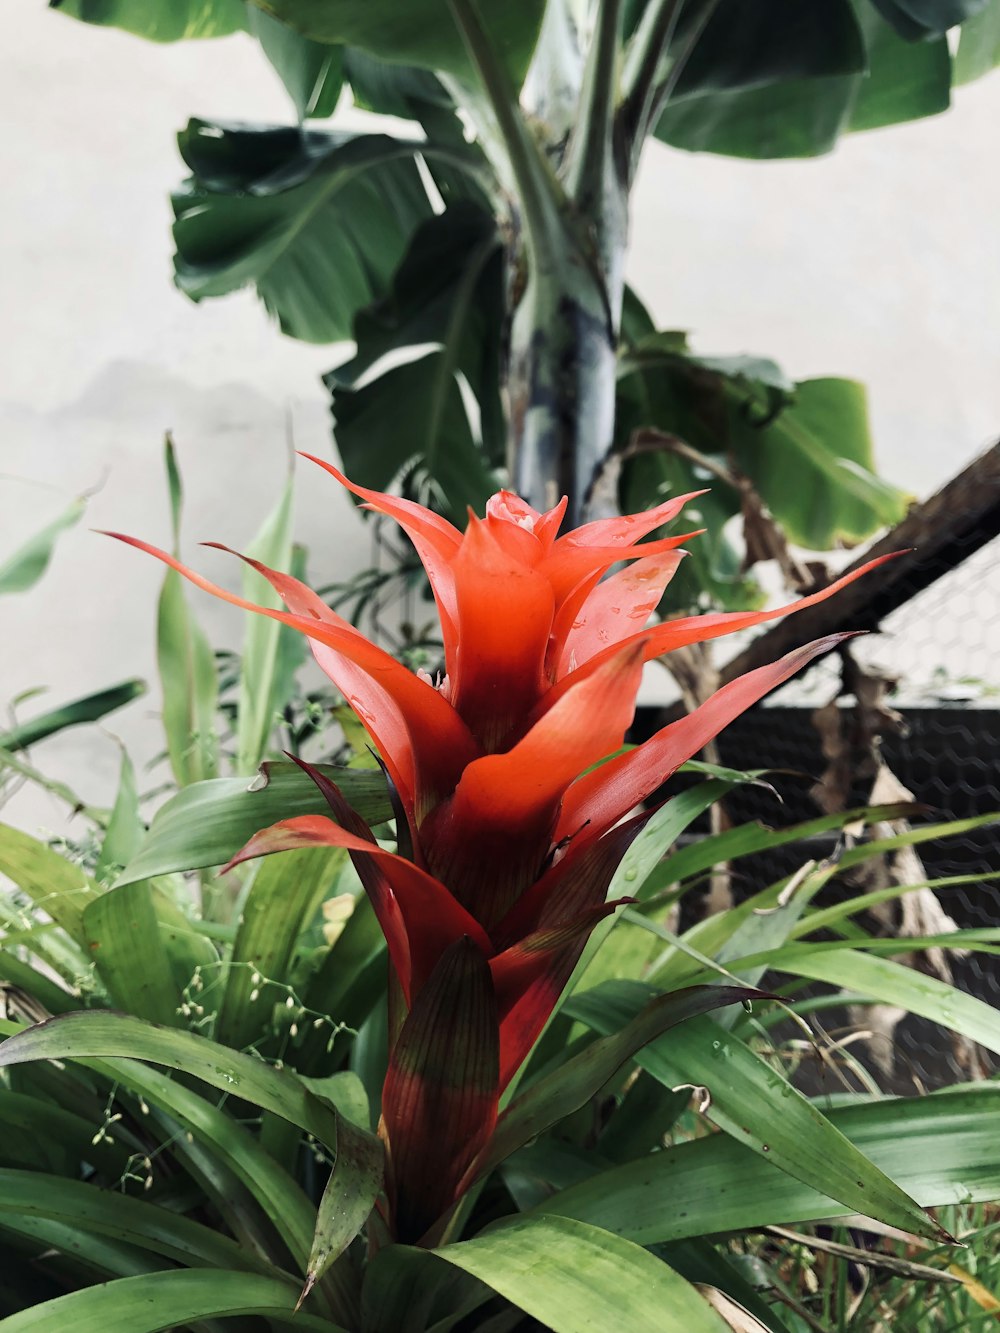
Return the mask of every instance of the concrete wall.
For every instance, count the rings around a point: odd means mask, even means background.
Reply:
[[[5,333],[0,369],[0,559],[82,490],[101,483],[84,524],[63,540],[52,568],[34,593],[0,602],[0,699],[43,685],[52,705],[134,674],[155,681],[152,620],[161,571],[151,562],[87,531],[112,526],[163,541],[169,536],[161,456],[162,432],[173,429],[187,485],[186,542],[209,538],[244,545],[278,494],[287,466],[286,436],[315,453],[328,450],[327,402],[317,378],[340,354],[283,340],[249,292],[196,307],[171,287],[168,191],[183,173],[172,139],[189,115],[286,121],[289,104],[273,73],[248,38],[158,48],[112,31],[92,29],[22,0],[0,57],[7,126],[0,147],[6,201],[0,287]],[[649,148],[636,195],[630,277],[664,326],[690,329],[700,351],[769,353],[795,376],[840,372],[867,380],[883,471],[920,494],[947,478],[1000,430],[1000,255],[998,251],[1000,78],[960,91],[957,106],[944,118],[850,139],[831,160],[797,163],[740,163]],[[335,487],[299,468],[297,532],[326,570],[367,563],[367,541]],[[111,799],[118,759],[116,743],[89,730],[53,739],[35,752],[38,763],[97,802]],[[148,762],[160,744],[154,692],[109,720],[107,729]],[[65,813],[54,799],[27,788],[10,800],[3,816],[30,828],[62,829]],[[240,615],[202,598],[198,610],[214,644],[238,644]],[[220,579],[235,577],[226,560],[209,551],[198,556],[200,568]]]

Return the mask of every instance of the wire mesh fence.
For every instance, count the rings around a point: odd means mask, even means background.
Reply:
[[[883,620],[880,632],[851,646],[854,657],[866,670],[875,670],[897,682],[890,703],[901,716],[898,728],[884,732],[880,752],[891,770],[936,821],[964,819],[1000,811],[1000,536],[982,544],[982,534],[970,553],[902,603]],[[788,770],[775,780],[784,801],[781,805],[760,788],[744,787],[727,800],[727,814],[736,823],[757,819],[775,827],[813,818],[819,812],[811,792],[826,763],[813,717],[815,710],[835,697],[841,687],[841,664],[831,655],[733,724],[720,739],[721,760],[732,767]],[[997,1062],[982,1051],[971,1052],[942,1027],[909,1014],[872,1040],[892,1044],[893,1050],[874,1053],[886,1089],[905,1094],[994,1070]],[[1000,814],[997,823],[921,846],[919,853],[929,879],[981,874],[979,882],[938,893],[940,903],[959,928],[1000,926],[1000,880],[988,876],[1000,874]],[[956,986],[1000,1008],[1000,956],[958,952],[948,959]],[[740,863],[732,885],[738,900],[799,867],[805,849],[793,845]],[[860,772],[849,795],[850,803],[866,804],[872,779]],[[842,895],[858,891],[843,883],[830,889]],[[853,1019],[845,1010],[830,1021],[848,1023]],[[850,695],[839,706],[851,708]]]

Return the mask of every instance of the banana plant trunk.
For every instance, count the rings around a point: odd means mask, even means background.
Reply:
[[[567,529],[615,508],[614,470],[607,467],[614,436],[618,330],[621,311],[625,229],[623,225],[610,272],[598,255],[586,256],[578,246],[549,269],[532,273],[512,317],[508,389],[510,418],[510,468],[514,489],[539,511],[549,510],[564,495],[568,496]]]

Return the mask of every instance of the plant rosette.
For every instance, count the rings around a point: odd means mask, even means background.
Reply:
[[[606,900],[621,859],[653,814],[641,804],[731,720],[847,635],[828,635],[726,685],[688,716],[663,728],[639,747],[622,751],[645,663],[674,649],[731,633],[821,601],[883,561],[877,560],[792,605],[758,612],[712,613],[648,624],[694,533],[641,540],[675,520],[691,495],[669,499],[645,513],[598,520],[558,535],[567,502],[540,513],[509,491],[499,491],[463,531],[422,505],[354,485],[329,463],[313,459],[374,511],[397,520],[422,560],[438,607],[444,648],[444,673],[437,679],[409,670],[330,609],[305,583],[244,556],[278,593],[286,609],[261,607],[208,581],[165,552],[135,538],[110,533],[155,556],[210,593],[306,634],[317,662],[355,710],[384,766],[395,800],[398,852],[385,850],[328,777],[303,763],[329,804],[331,816],[307,815],[281,821],[251,838],[229,865],[274,852],[322,846],[348,850],[385,936],[391,961],[389,1066],[383,1089],[379,1131],[386,1148],[386,1220],[391,1237],[408,1242],[431,1239],[488,1159],[502,1096],[545,1028],[595,926],[628,899]]]

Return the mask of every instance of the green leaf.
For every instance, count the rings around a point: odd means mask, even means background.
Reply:
[[[36,1172],[0,1169],[0,1224],[8,1213],[51,1219],[71,1227],[126,1242],[191,1268],[212,1267],[266,1271],[269,1266],[252,1253],[216,1230],[158,1205],[71,1179]]]
[[[304,1333],[344,1333],[325,1319],[294,1311],[296,1295],[293,1285],[285,1281],[256,1274],[203,1269],[154,1273],[90,1287],[57,1298],[5,1318],[0,1324],[3,1333],[53,1333],[53,1329],[71,1329],[73,1333],[156,1333],[198,1320],[216,1317],[257,1316],[270,1319],[276,1328]]]
[[[3,1145],[9,1144],[12,1132],[28,1133],[35,1142],[46,1147],[52,1155],[53,1169],[60,1171],[60,1180],[76,1174],[80,1161],[85,1161],[115,1182],[128,1170],[130,1153],[126,1144],[117,1142],[110,1134],[96,1135],[94,1120],[86,1115],[85,1108],[70,1110],[55,1104],[41,1091],[36,1095],[0,1089],[0,1123]]]
[[[194,784],[169,799],[156,814],[138,854],[119,879],[118,885],[165,874],[225,864],[256,832],[280,820],[311,813],[328,813],[328,808],[315,785],[295,763],[266,763],[261,766],[261,775],[248,785],[246,779],[218,779]],[[319,769],[334,777],[349,804],[372,826],[393,817],[383,775],[378,771],[342,770],[320,765]]]
[[[336,107],[343,84],[342,70],[343,51],[334,45],[313,42],[261,10],[251,6],[245,12],[248,28],[259,41],[264,53],[282,80],[295,106],[300,122],[310,118],[322,118],[331,115]]]
[[[874,6],[863,5],[859,9],[859,18],[864,30],[868,59],[868,73],[857,79],[848,128],[852,131],[860,131],[918,119],[946,111],[950,104],[953,72],[946,35],[916,43],[904,41],[876,12]]]
[[[215,124],[193,119],[179,137],[181,153],[194,174],[173,195],[176,283],[193,300],[223,295],[251,284],[287,335],[319,343],[350,339],[354,312],[385,292],[414,227],[433,211],[414,159],[424,146],[379,135],[356,136],[339,132]]]
[[[61,534],[78,523],[86,509],[86,499],[81,497],[74,500],[64,512],[31,538],[0,565],[0,594],[26,591],[35,586],[44,574],[51,560],[56,542]]]
[[[139,812],[139,801],[134,766],[127,752],[122,750],[119,783],[114,806],[111,813],[95,869],[95,878],[106,883],[114,878],[118,872],[136,853],[144,831]]]
[[[0,734],[0,749],[11,751],[26,749],[68,727],[96,721],[146,693],[146,683],[139,679],[131,679],[56,708]]]
[[[768,159],[813,157],[830,152],[848,125],[854,92],[855,76],[814,79],[796,79],[749,89],[724,90],[671,101],[659,119],[655,132],[656,138],[676,148],[692,152],[708,152],[737,158]]]
[[[877,1002],[898,1006],[958,1032],[1000,1055],[1000,1010],[951,985],[886,958],[874,957],[862,951],[842,948],[830,949],[800,943],[774,952],[772,964],[776,969],[859,992]],[[897,941],[897,950],[910,946],[908,941]],[[945,948],[950,936],[941,938]]]
[[[315,1210],[300,1187],[242,1124],[223,1110],[168,1075],[133,1059],[84,1062],[113,1084],[145,1100],[155,1120],[165,1111],[166,1133],[176,1153],[185,1154],[206,1145],[201,1161],[211,1165],[217,1177],[222,1169],[222,1186],[230,1188],[235,1180],[244,1186],[287,1247],[300,1271],[305,1274],[315,1222]],[[0,1033],[15,1033],[21,1031],[15,1024],[0,1020]],[[191,1136],[191,1147],[184,1135],[176,1137],[178,1125]]]
[[[918,119],[948,109],[952,79],[951,61],[943,33],[932,40],[915,43],[900,36],[866,0],[859,0],[854,9],[864,39],[865,59],[846,70],[796,68],[789,62],[779,78],[727,86],[693,89],[693,95],[675,95],[665,109],[655,131],[657,137],[679,148],[757,159],[815,156],[831,151],[842,133]],[[827,15],[816,7],[812,23],[823,25]]]
[[[381,1248],[366,1266],[362,1284],[361,1320],[364,1330],[392,1329],[394,1333],[451,1333],[470,1314],[495,1297],[488,1286],[457,1270],[428,1250],[392,1243]],[[512,1326],[509,1321],[497,1325],[490,1320],[474,1327],[484,1333],[507,1333]],[[447,1310],[447,1315],[430,1323],[434,1310]]]
[[[782,1172],[725,1134],[694,1140],[595,1175],[547,1200],[537,1211],[599,1221],[610,1230],[646,1245],[707,1234],[760,1228],[780,1217],[786,1224],[838,1217],[852,1210]],[[888,1099],[829,1110],[830,1121],[877,1167],[926,1207],[961,1205],[1000,1199],[1000,1144],[993,1125],[1000,1108],[1000,1085],[982,1084],[911,1099]]]
[[[526,1092],[514,1100],[501,1117],[493,1137],[476,1167],[477,1174],[484,1174],[518,1149],[578,1109],[599,1092],[609,1080],[639,1049],[688,1018],[728,1004],[739,1003],[756,992],[736,987],[706,986],[683,990],[654,998],[623,1028],[588,1045],[586,1049],[531,1085]]]
[[[7,1234],[30,1239],[32,1252],[46,1251],[73,1258],[80,1266],[72,1274],[79,1282],[81,1269],[86,1279],[126,1278],[168,1269],[170,1265],[167,1261],[126,1243],[82,1233],[73,1226],[41,1218],[11,1214],[6,1215],[0,1223],[0,1229]],[[15,1317],[30,1312],[19,1305]],[[3,1325],[10,1326],[5,1319]]]
[[[496,480],[475,437],[457,380],[447,367],[444,351],[432,351],[402,366],[396,366],[354,390],[340,385],[337,370],[324,378],[333,395],[334,437],[346,471],[356,483],[382,490],[413,464],[429,471],[453,519],[465,513],[466,505],[482,511],[486,499],[496,490]],[[400,420],[408,423],[407,430],[400,430]]]
[[[315,1231],[308,1264],[306,1290],[310,1289],[324,1274],[364,1226],[383,1187],[384,1160],[381,1141],[344,1118],[339,1121],[336,1160],[320,1201]]]
[[[276,686],[286,683],[279,678],[278,661],[282,625],[269,617],[253,615],[246,618],[241,666],[237,724],[237,771],[250,774],[258,767],[267,750],[275,719],[287,700],[278,697]],[[292,560],[293,477],[290,471],[284,489],[276,505],[248,549],[249,556],[282,573],[289,573]],[[243,573],[243,595],[247,600],[266,607],[281,608],[282,602],[267,580],[252,567],[246,566]]]
[[[385,993],[387,969],[385,940],[367,896],[361,895],[355,901],[354,909],[341,934],[302,989],[303,1003],[312,1010],[328,1014],[333,1021],[353,1030],[359,1029]],[[306,1072],[329,1062],[329,1031],[314,1027],[307,1032],[296,1054],[296,1066]]]
[[[224,1044],[239,1049],[252,1045],[270,1025],[273,1004],[284,1001],[285,991],[279,995],[270,984],[288,985],[294,952],[303,932],[315,916],[322,897],[332,894],[332,887],[347,858],[341,849],[300,850],[261,862],[242,908],[225,983],[225,991],[216,1022],[216,1037]]]
[[[678,794],[655,813],[629,848],[609,887],[608,898],[649,896],[647,884],[666,851],[699,815],[745,780],[745,775],[739,774],[732,779],[714,778]],[[618,974],[613,942],[623,931],[621,919],[615,916],[600,924],[592,934],[576,973],[576,989],[594,986]]]
[[[404,7],[395,0],[266,0],[266,8],[282,21],[319,41],[360,47],[385,60],[469,76],[470,70],[465,48],[447,0],[409,0]],[[480,17],[492,46],[515,78],[523,75],[533,50],[544,6],[543,0],[522,0],[516,5],[483,6]]]
[[[804,9],[793,0],[758,0],[750,7],[737,0],[722,0],[712,8],[711,16],[684,67],[676,86],[677,97],[712,89],[754,88],[789,78],[812,78],[852,72],[864,68],[864,45],[851,2],[842,0]],[[701,15],[697,10],[681,14],[676,37],[679,47],[689,32],[694,32]]]
[[[655,334],[639,342],[624,360],[619,390],[621,419],[616,428],[623,443],[635,429],[652,427],[676,435],[706,456],[731,456],[741,471],[748,476],[790,540],[811,549],[828,549],[840,543],[851,543],[902,517],[907,497],[875,476],[864,388],[853,381],[828,378],[798,382],[791,395],[776,385],[773,366],[760,377],[752,361],[697,357],[677,350],[671,335]],[[708,515],[711,502],[724,504],[728,513],[738,513],[738,498],[732,489],[716,485],[712,495],[699,497],[694,507]],[[671,455],[663,455],[667,476],[683,489],[697,489],[690,465]],[[693,555],[706,539],[691,543]]]
[[[20,1032],[0,1045],[0,1068],[41,1059],[85,1059],[104,1056],[144,1060],[181,1071],[191,1077],[201,1079],[223,1092],[238,1095],[304,1129],[332,1150],[336,1151],[338,1118],[334,1108],[312,1094],[294,1074],[191,1033],[162,1028],[125,1014],[94,1011],[60,1016]]]
[[[357,355],[325,377],[332,392],[339,448],[351,477],[385,490],[408,460],[419,454],[422,471],[439,485],[451,513],[461,520],[468,502],[480,509],[495,485],[488,468],[504,463],[505,427],[499,384],[503,315],[501,243],[493,215],[471,199],[458,199],[443,213],[418,226],[386,297],[357,314],[354,327]],[[371,373],[382,358],[428,344],[438,344],[441,354],[423,358],[409,377],[390,371],[373,379]],[[465,379],[479,406],[480,442],[474,441],[456,384],[457,373]],[[401,386],[415,397],[407,415],[412,427],[400,441]],[[351,424],[360,409],[365,414],[362,426]],[[370,445],[373,431],[383,442],[381,449]],[[360,393],[360,408],[351,401]]]
[[[440,1248],[433,1253],[484,1282],[555,1333],[598,1333],[612,1328],[624,1333],[727,1333],[727,1326],[689,1283],[647,1251],[603,1229],[566,1218],[534,1217],[518,1220],[470,1240]]]
[[[751,426],[737,434],[732,442],[737,461],[754,482],[791,541],[812,549],[830,549],[838,543],[855,543],[881,526],[896,523],[903,517],[908,503],[905,494],[877,478],[873,470],[873,457],[864,386],[851,380],[827,378],[798,382],[794,402],[779,413],[772,425],[761,431]]]
[[[454,111],[454,102],[438,79],[428,70],[379,60],[360,48],[346,48],[343,57],[345,79],[350,84],[356,106],[365,110],[423,122],[428,115]]]
[[[904,40],[866,3],[858,5],[858,18],[864,34],[868,70],[837,77],[795,78],[752,88],[729,89],[671,101],[656,127],[656,137],[678,148],[755,159],[767,159],[816,156],[831,151],[842,133],[909,121],[942,112],[950,105],[951,63],[945,38],[915,44]]]
[[[178,1026],[181,1021],[179,1011],[181,1000],[162,941],[149,884],[136,882],[106,892],[88,905],[83,914],[83,924],[89,949],[114,1005],[139,1017],[170,1026]]]
[[[805,840],[859,821],[868,824],[903,818],[912,813],[912,806],[884,806],[880,807],[855,808],[783,828],[773,829],[756,822],[744,824],[690,844],[664,859],[647,883],[647,892],[653,892],[700,874],[718,864],[733,861],[753,853]]]
[[[1000,0],[989,0],[988,4],[976,15],[961,27],[954,64],[954,82],[959,85],[971,82],[987,74],[1000,63]]]
[[[63,13],[92,24],[117,27],[150,40],[164,42],[222,36],[245,28],[245,11],[242,0],[54,0],[52,7]]]
[[[639,1053],[636,1062],[668,1087],[687,1082],[706,1086],[712,1095],[711,1118],[719,1127],[784,1171],[843,1202],[849,1208],[922,1235],[939,1236],[938,1228],[911,1199],[878,1170],[813,1106],[770,1065],[739,1040],[706,1017],[698,1017]],[[629,1021],[654,992],[640,982],[614,982],[569,999],[564,1011],[604,1034],[612,1033]]]
[[[952,28],[962,23],[982,10],[987,0],[871,0],[875,7],[903,38],[910,41],[918,41],[934,36],[943,36]]]
[[[83,923],[84,908],[97,899],[100,890],[82,870],[48,847],[19,830],[0,824],[0,873],[4,874],[78,944],[86,947],[86,933]]]
[[[903,833],[862,843],[844,852],[835,865],[825,872],[828,878],[885,853],[985,827],[996,822],[996,814],[991,813],[966,819],[913,827]],[[716,956],[744,921],[759,908],[773,908],[787,880],[783,880],[726,912],[705,918],[690,929],[684,937],[685,941],[699,950],[702,955]],[[652,969],[647,979],[673,986],[687,984],[702,971],[700,964],[677,949],[670,949]],[[748,849],[755,849],[756,841],[751,835],[762,832],[752,826],[741,829],[729,831],[710,841],[715,845],[714,863],[723,847],[740,846],[742,855]],[[906,809],[886,807],[882,818],[896,818],[906,814]],[[876,807],[862,814],[865,818],[880,821]],[[693,847],[676,854],[675,861],[679,862]],[[843,815],[833,817],[842,822],[852,822]],[[776,839],[788,831],[769,835]],[[799,825],[800,833],[811,825]],[[740,835],[732,841],[730,834]]]
[[[157,632],[157,657],[163,700],[163,722],[169,758],[176,781],[182,787],[214,776],[218,766],[218,739],[216,729],[216,712],[218,701],[218,682],[213,653],[203,632],[188,607],[181,577],[175,570],[167,570],[158,605]],[[175,556],[179,554],[183,490],[172,437],[168,434],[165,440],[165,459],[172,524],[172,543]]]

